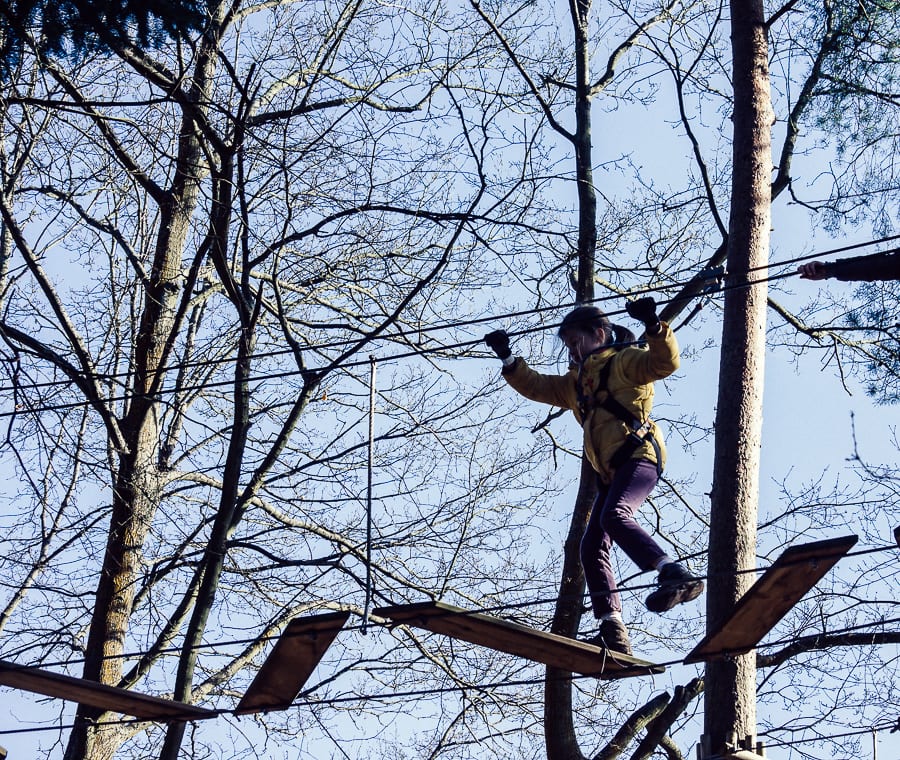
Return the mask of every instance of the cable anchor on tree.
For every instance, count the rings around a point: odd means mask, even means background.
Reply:
[[[723,265],[713,267],[709,267],[700,271],[696,277],[704,284],[699,295],[707,295],[721,291],[722,283],[726,273]]]

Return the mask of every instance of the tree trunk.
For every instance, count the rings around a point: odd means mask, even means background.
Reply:
[[[587,0],[580,0],[573,3],[573,23],[575,39],[576,72],[575,95],[575,115],[576,125],[573,140],[575,155],[579,221],[578,242],[578,267],[576,275],[576,301],[585,302],[593,299],[597,234],[596,221],[596,193],[593,182],[591,107],[592,103],[590,79],[590,51],[588,41],[588,21],[591,3]]]
[[[589,0],[580,0],[570,5],[575,39],[576,69],[575,104],[576,127],[573,142],[575,152],[579,221],[575,301],[586,303],[593,299],[597,233],[596,228],[596,194],[593,182],[592,159],[591,102],[588,35]],[[583,610],[584,576],[580,561],[580,541],[585,529],[596,492],[595,473],[583,455],[578,493],[564,548],[563,568],[558,599],[550,631],[560,635],[576,637]],[[548,667],[545,685],[544,713],[545,717],[545,743],[548,760],[581,760],[583,756],[579,748],[573,722],[571,673]]]
[[[583,610],[582,600],[585,588],[584,576],[580,561],[579,547],[596,493],[595,476],[592,465],[582,456],[581,478],[573,514],[564,547],[563,568],[559,592],[551,632],[562,636],[573,637],[577,634]],[[547,669],[544,704],[545,720],[545,743],[548,760],[579,760],[583,757],[579,748],[574,726],[570,673],[552,667]]]
[[[121,426],[128,449],[119,453],[119,465],[113,489],[110,529],[100,573],[86,649],[84,678],[115,686],[122,677],[122,658],[144,543],[160,498],[158,404],[155,394],[161,384],[169,341],[180,295],[183,252],[206,166],[193,119],[186,114],[182,121],[176,172],[160,211],[160,227],[144,297],[135,346],[134,375],[129,405]],[[116,729],[93,726],[100,714],[95,708],[79,707],[65,753],[65,760],[106,760],[114,755],[119,744]],[[215,57],[208,54],[199,66],[193,94],[198,103],[209,99],[201,96],[215,67]]]
[[[736,573],[755,566],[767,288],[764,283],[744,288],[730,289],[725,293],[711,510],[707,605],[707,631],[716,627],[728,615],[754,578]],[[767,44],[762,3],[758,0],[733,0],[731,4],[732,28],[734,107],[733,172],[728,248],[729,286],[766,277],[764,268],[747,275],[749,269],[767,265],[770,227],[771,135],[772,116],[767,63]],[[708,663],[706,671],[704,742],[706,754],[724,754],[727,743],[755,734],[755,651],[741,657]]]
[[[135,397],[122,426],[128,450],[120,454],[118,471],[114,485],[110,526],[98,584],[87,644],[84,678],[115,686],[121,677],[123,652],[142,555],[142,547],[159,501],[160,489],[158,470],[159,435],[156,402],[139,395],[146,392],[159,368],[156,350],[165,344],[175,304],[167,303],[164,293],[173,283],[170,261],[174,256],[180,263],[180,254],[187,229],[187,214],[181,220],[169,220],[169,229],[178,227],[177,241],[169,240],[168,255],[156,259],[165,266],[154,267],[154,281],[147,295],[141,333],[137,339],[148,344],[144,351],[143,371],[136,372],[133,390]],[[80,707],[65,755],[66,760],[78,760],[89,757],[95,760],[111,757],[118,743],[113,739],[111,748],[102,749],[108,742],[88,737],[88,724],[100,714],[91,708]]]
[[[242,300],[234,305],[239,312],[241,328],[233,389],[234,414],[225,466],[219,505],[202,561],[196,572],[200,575],[196,603],[186,631],[184,643],[177,670],[173,696],[177,700],[190,703],[193,678],[199,646],[206,628],[226,557],[228,537],[238,505],[238,496],[245,455],[247,433],[250,425],[250,387],[249,382],[253,344],[254,317],[247,312],[247,300]],[[232,206],[230,188],[233,184],[233,162],[223,160],[222,176],[215,183],[218,189],[214,194],[213,229],[213,245],[224,267],[226,262]],[[163,760],[176,760],[183,740],[186,724],[182,722],[174,722],[169,725],[159,757]],[[250,267],[244,261],[243,274],[244,281],[240,290],[240,299],[249,299],[250,291],[248,280]]]

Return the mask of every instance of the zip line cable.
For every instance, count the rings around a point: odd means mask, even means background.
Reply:
[[[425,326],[412,331],[415,335],[546,313],[576,306],[576,302],[539,307],[502,314],[448,322]],[[900,239],[900,234],[874,240],[766,264],[746,270],[742,274],[779,267]],[[621,298],[661,292],[683,287],[691,281],[685,281],[646,287],[623,294],[609,294],[592,299],[586,303],[600,303]],[[432,348],[424,347],[418,350],[389,357],[388,360],[433,353],[480,343],[480,338],[476,340]],[[167,371],[178,369],[207,367],[230,363],[232,359],[211,359],[175,363],[166,367]],[[5,387],[0,386],[0,391],[66,386],[72,382],[68,379],[64,379]],[[722,286],[719,291],[732,289],[784,279],[797,275],[797,271],[791,271],[732,286]],[[304,346],[303,350],[311,351],[352,346],[362,338],[357,338]],[[131,376],[132,371],[117,373],[89,373],[84,376],[103,382]],[[280,349],[253,355],[254,360],[292,355],[293,349]],[[182,388],[178,392],[232,384],[231,380],[218,383]],[[401,340],[407,336],[404,331],[399,334],[387,334],[376,336],[380,340]],[[524,334],[558,326],[551,324],[532,329],[509,333],[512,335]],[[135,393],[123,396],[104,399],[109,402],[132,399]],[[272,375],[262,375],[252,380],[277,379],[284,373],[276,373]],[[695,299],[705,294],[694,294],[680,299],[676,297],[669,302]],[[343,363],[342,367],[362,366],[366,362]],[[627,313],[623,310],[607,312],[607,317]],[[900,248],[895,248],[877,253],[897,253]],[[298,370],[290,370],[291,375],[304,374]],[[52,406],[46,410],[52,410],[69,407]],[[726,277],[736,274],[723,272],[721,276]]]
[[[766,643],[764,647],[774,647],[785,646],[796,642],[802,639],[817,639],[828,636],[838,636],[843,634],[852,633],[876,626],[882,626],[900,623],[900,617],[884,619],[828,631],[824,631],[820,633],[813,633],[790,637]]]
[[[562,599],[574,597],[562,597],[558,595],[535,600],[469,608],[460,611],[448,610],[434,617],[462,617],[477,614],[504,612],[554,604]],[[197,644],[192,647],[192,651],[250,644],[256,642],[266,642],[277,641],[283,634],[267,635]],[[900,623],[900,617],[889,619],[884,619],[815,634],[808,634],[808,636],[838,635],[880,625]],[[874,547],[844,554],[843,558],[882,552],[895,552],[899,547],[892,545]],[[85,657],[41,663],[41,668],[66,667],[85,663]],[[145,658],[149,652],[134,651],[105,657],[102,661],[137,659]],[[715,575],[719,577],[730,577],[743,574],[763,572],[769,568],[764,566]],[[619,592],[643,590],[657,587],[655,583],[635,585],[618,585]],[[364,615],[361,624],[345,626],[341,630],[366,632],[367,620]],[[790,643],[800,637],[792,637],[760,645],[765,648],[779,646]],[[156,652],[157,656],[183,652],[183,647],[162,648]],[[809,558],[790,560],[779,567],[809,563]],[[382,623],[379,627],[394,628],[400,623]],[[682,663],[681,659],[657,664],[672,665]],[[24,669],[39,669],[38,666],[20,665]],[[712,574],[696,576],[703,579],[712,578]],[[588,593],[577,597],[586,601]]]
[[[472,684],[384,693],[325,698],[316,700],[304,700],[303,704],[315,707],[349,703],[361,701],[366,702],[371,701],[396,699],[421,696],[433,696],[471,690],[472,691],[486,692],[499,688],[542,685],[547,682],[547,677],[538,679],[510,679],[482,684]],[[33,733],[47,731],[66,730],[73,728],[73,724],[51,726],[0,730],[0,735]],[[123,718],[93,723],[99,726],[116,726],[158,722],[144,719]],[[592,679],[592,676],[572,675],[571,679],[562,677],[556,680],[579,680]],[[211,710],[216,714],[209,717],[232,714],[233,710]],[[193,722],[197,720],[196,715],[183,718],[184,722]],[[179,721],[178,716],[166,720]]]
[[[753,649],[766,649],[785,646],[801,639],[815,639],[852,633],[869,628],[900,623],[900,617],[884,618],[866,623],[781,639],[757,644]],[[196,644],[191,649],[197,651],[235,646],[244,646],[258,642],[265,643],[276,642],[283,637],[290,638],[306,636],[304,632],[296,634],[285,633]],[[539,601],[496,607],[466,609],[459,611],[448,610],[432,617],[437,618],[464,617],[491,611],[506,610],[556,602],[556,598]],[[18,670],[31,671],[45,670],[50,668],[67,667],[84,663],[86,658],[74,658],[62,661],[54,661],[33,665],[16,665]],[[146,656],[146,652],[129,652],[116,655],[104,656],[101,661],[140,659]],[[343,626],[340,632],[350,632],[357,631],[365,634],[367,629],[373,627],[371,621],[362,621],[357,624]],[[385,622],[375,624],[378,628],[391,629],[409,625],[405,623]],[[683,658],[679,658],[652,664],[665,667],[684,664]],[[158,650],[157,655],[182,653],[183,647],[174,647]],[[709,654],[709,656],[733,655],[733,650],[723,649]],[[449,635],[436,632],[434,635]]]
[[[586,592],[577,596],[569,595],[560,595],[518,602],[468,608],[460,612],[446,611],[443,616],[479,614],[505,612],[555,604],[561,600],[570,601],[576,598],[587,601],[590,595]],[[279,635],[235,639],[196,645],[192,649],[200,650],[232,645],[244,645],[258,641],[276,641]],[[735,577],[748,574],[760,574],[770,569],[773,565],[761,566],[734,571],[696,575],[699,579],[708,580],[714,577]],[[896,552],[899,547],[895,544],[887,544],[848,552],[842,555],[843,559],[885,552]],[[616,587],[619,592],[640,591],[656,588],[656,582],[641,584],[621,584]],[[75,658],[42,663],[42,667],[64,667],[84,663],[85,658]],[[105,657],[104,660],[127,659],[139,659],[147,656],[149,652],[135,651]],[[808,563],[808,557],[783,562],[779,567],[786,567]],[[182,647],[172,647],[158,650],[159,655],[182,652]],[[342,630],[354,630],[355,626],[345,626]],[[871,572],[871,568],[863,572]]]
[[[896,724],[892,723],[887,723],[883,724],[877,724],[867,728],[862,728],[835,734],[820,735],[813,738],[796,740],[784,741],[775,740],[766,742],[766,747],[789,747],[806,745],[818,742],[857,736],[889,730],[893,729]],[[809,730],[811,727],[799,729],[784,728],[775,729],[757,734],[757,736],[771,736],[776,732],[787,732],[792,733]]]
[[[304,700],[302,705],[312,707],[320,707],[357,702],[381,701],[423,696],[430,696],[469,691],[487,691],[504,688],[527,686],[539,686],[547,684],[547,677],[539,679],[524,679],[499,681],[485,684],[455,686],[374,694],[364,694],[315,700]],[[807,745],[819,742],[851,737],[886,731],[895,732],[898,724],[889,722],[834,734],[823,734],[809,739],[767,740],[766,747],[790,747]],[[68,730],[74,728],[75,724],[58,725],[0,730],[0,735],[4,736]],[[95,726],[126,726],[161,722],[143,719],[122,719],[95,722]],[[777,728],[758,733],[757,737],[772,737],[780,733],[796,733],[810,729]],[[232,710],[213,710],[209,718],[232,715]],[[593,677],[573,675],[570,680],[585,680]],[[195,718],[187,717],[184,722],[194,722]],[[301,703],[293,703],[299,707]]]
[[[328,706],[351,702],[365,702],[378,699],[382,700],[426,696],[472,690],[485,692],[499,688],[528,685],[543,685],[548,681],[546,676],[542,678],[509,680],[487,683],[411,690],[386,694],[368,694],[317,699],[304,699],[303,704],[309,706]],[[13,729],[0,731],[0,735],[52,730],[64,730],[74,726],[39,727],[28,729]],[[109,725],[126,725],[140,723],[161,722],[130,718],[109,721]],[[569,674],[558,679],[565,681],[588,680],[596,677],[579,674]],[[210,709],[210,718],[233,714],[233,709]],[[681,658],[652,664],[662,667],[684,664]],[[825,632],[819,635],[835,635],[860,628],[856,626],[851,628]],[[359,630],[361,626],[349,626],[342,630]],[[185,722],[191,722],[197,718],[192,715],[185,718]],[[872,625],[896,622],[888,620],[875,622]],[[29,666],[20,666],[20,670],[32,670],[36,669]],[[725,649],[712,655],[730,654]],[[880,730],[892,728],[894,724],[888,724]],[[759,735],[772,735],[772,731]],[[178,720],[177,716],[166,720]],[[766,644],[762,647],[772,646],[775,644]],[[841,738],[841,735],[829,738]]]
[[[817,253],[808,254],[780,262],[766,264],[747,269],[747,273],[771,267],[775,267],[822,258],[863,248],[884,243],[900,240],[900,234],[885,236],[874,240],[851,244]],[[900,247],[895,247],[876,253],[886,254],[900,252]]]
[[[403,359],[421,356],[444,354],[449,351],[479,345],[483,342],[483,337],[434,347],[427,347],[379,358],[380,363],[388,363]],[[195,385],[184,385],[176,388],[160,389],[154,397],[159,403],[169,403],[162,397],[165,395],[207,390],[214,388],[233,387],[234,383],[233,379],[203,383]],[[307,369],[293,369],[280,372],[262,374],[248,378],[247,382],[252,383],[303,376],[311,371]],[[92,405],[90,400],[82,400],[72,402],[38,405],[27,411],[38,412],[57,411],[80,408]],[[510,337],[519,336],[542,331],[559,325],[553,324],[508,331]],[[730,286],[723,286],[719,291],[742,289],[774,279],[773,277]],[[142,397],[140,394],[127,393],[120,396],[112,396],[101,400],[106,403],[131,400]],[[334,368],[343,370],[368,365],[369,359],[342,363]],[[0,419],[21,415],[26,409],[0,412]],[[627,313],[625,309],[607,312],[606,316],[615,316]],[[66,380],[65,385],[71,384]]]
[[[386,333],[376,337],[380,340],[400,340],[414,334],[428,333],[546,313],[574,307],[576,302],[541,307],[476,318],[434,324],[399,333]],[[687,283],[673,283],[668,285],[659,285],[633,291],[626,294],[610,294],[592,299],[591,304],[620,299],[628,295],[639,295],[682,287]],[[403,358],[472,345],[481,344],[481,338],[434,348],[423,347],[413,352],[391,356],[386,359]],[[191,361],[172,364],[166,367],[167,371],[188,368],[197,368],[228,364],[233,360],[229,358]],[[66,378],[5,387],[0,386],[0,391],[67,386],[72,382]],[[315,351],[353,346],[363,337],[302,346],[302,350]],[[251,360],[280,357],[293,354],[293,349],[279,349],[252,355]],[[105,381],[123,377],[131,377],[131,371],[118,373],[90,373],[85,376],[100,381]],[[189,386],[184,390],[193,390],[231,384],[231,381],[222,381],[206,385]],[[282,372],[269,375],[259,375],[253,380],[282,378]],[[366,362],[356,362],[339,365],[343,367],[360,366]],[[133,396],[110,397],[107,401],[126,400]],[[538,331],[559,325],[559,323],[537,327],[533,331]],[[626,314],[625,309],[606,313],[608,315]],[[287,370],[288,375],[302,374],[296,370]],[[525,331],[509,334],[525,334]]]
[[[411,357],[442,354],[452,350],[482,344],[482,337],[450,344],[421,348],[384,357],[381,361],[388,362]],[[422,332],[503,319],[512,316],[526,315],[567,308],[568,305],[537,308],[505,315],[487,317],[464,322],[435,325],[415,332]],[[167,389],[162,389],[154,396],[159,402],[164,403],[163,394],[178,394],[195,391],[202,391],[217,387],[233,387],[233,379],[229,379]],[[258,382],[301,376],[311,371],[306,369],[293,369],[275,373],[266,373],[249,378],[249,382]],[[92,402],[83,399],[82,401],[40,405],[28,410],[33,412],[56,411],[89,406]],[[747,288],[754,285],[794,276],[794,271],[733,285],[722,285],[717,292]],[[70,379],[25,385],[19,385],[0,389],[7,391],[67,386],[71,384]],[[555,323],[550,325],[541,325],[507,332],[511,337],[543,331],[559,325]],[[111,396],[102,400],[107,403],[132,400],[141,396],[130,392],[119,396]],[[342,341],[333,343],[307,347],[308,350],[351,345],[358,341]],[[368,359],[339,364],[340,370],[368,365]],[[628,295],[637,295],[675,286],[661,286],[633,292]],[[619,293],[594,299],[590,303],[623,298]],[[291,352],[283,351],[259,354],[253,358],[262,358]],[[0,418],[14,416],[25,410],[17,410],[10,412],[0,412]],[[605,312],[607,316],[616,316],[628,313],[626,309]],[[192,366],[186,363],[173,365],[169,369]],[[699,296],[693,295],[682,299],[691,300]],[[96,378],[103,379],[103,375],[95,375]],[[677,297],[669,302],[681,300]]]
[[[384,363],[413,357],[445,354],[450,351],[480,345],[483,341],[483,337],[435,346],[424,346],[413,350],[390,355],[378,360]],[[505,315],[497,315],[452,323],[446,323],[416,330],[416,333],[447,329],[492,321],[500,321],[511,316],[530,315],[567,308],[574,304],[534,308]],[[162,396],[234,386],[233,379],[159,389],[153,398],[161,403],[167,403]],[[755,285],[796,276],[797,272],[787,272],[758,279],[718,287],[715,293],[733,290],[745,289]],[[248,378],[248,382],[254,383],[300,376],[316,372],[308,369],[292,369],[279,372],[266,373]],[[28,410],[32,412],[60,411],[90,406],[93,402],[86,400],[38,405]],[[592,299],[589,303],[595,303],[682,286],[684,284],[672,284],[643,289],[626,294],[612,294]],[[507,332],[511,337],[524,335],[558,327],[560,323],[552,323]],[[105,403],[134,400],[142,395],[129,392],[119,396],[111,396],[101,400]],[[368,365],[369,359],[342,363],[333,369],[343,370]],[[310,350],[354,344],[357,340],[306,347]],[[673,298],[668,303],[712,296],[712,293]],[[7,387],[0,390],[12,391],[46,386],[37,384]],[[24,409],[0,412],[0,418],[12,417],[24,413]],[[253,358],[262,358],[289,353],[288,349],[276,352],[258,354]],[[71,380],[52,381],[52,387],[62,387],[71,385]],[[605,312],[608,317],[626,314],[626,309]],[[169,369],[191,366],[186,363],[173,365]],[[96,378],[103,379],[103,375],[91,375]],[[394,339],[406,336],[390,335]],[[722,274],[727,278],[734,275]]]
[[[532,308],[502,314],[441,323],[418,328],[412,332],[416,334],[427,333],[546,313],[577,306],[577,301],[564,304]],[[876,244],[900,238],[898,235],[804,256],[749,269],[745,273],[784,266],[794,263],[852,249]],[[683,287],[690,282],[686,281],[645,287],[622,294],[610,294],[594,298],[585,303],[600,303],[626,297],[660,292]],[[166,370],[211,366],[227,363],[232,359],[190,361],[169,365]],[[305,345],[303,350],[318,350],[353,346],[359,339],[346,339],[329,343]],[[273,358],[292,354],[292,349],[280,349],[254,355],[252,359]],[[116,373],[95,373],[88,376],[100,380],[106,380],[131,376],[131,372]],[[798,275],[795,270],[755,281],[748,284],[757,284]],[[67,384],[67,379],[17,387],[40,387]],[[378,336],[379,339],[397,339],[406,337],[405,333]],[[625,309],[606,313],[610,316],[626,313]],[[692,295],[683,300],[691,300],[699,296]],[[880,253],[894,252],[900,249],[891,249]],[[479,344],[481,340],[474,340],[472,344]],[[429,349],[423,348],[421,353],[427,353]],[[682,300],[675,297],[672,301]],[[0,391],[9,389],[0,387]],[[459,347],[454,345],[449,348]]]
[[[331,697],[319,699],[304,699],[302,703],[294,702],[296,706],[322,707],[355,702],[366,702],[429,696],[469,691],[489,692],[496,689],[525,686],[541,686],[547,683],[549,675],[542,678],[526,679],[514,679],[478,684],[470,684],[373,694],[363,694],[341,697]],[[899,722],[874,725],[868,728],[837,734],[820,736],[806,740],[774,741],[766,743],[771,746],[792,746],[886,730],[900,730],[900,719]],[[193,714],[182,719],[177,716],[169,717],[166,721],[126,718],[99,722],[95,725],[119,726],[174,721],[194,722],[198,719]],[[67,730],[73,728],[74,724],[0,730],[0,735],[13,735],[39,732]],[[557,678],[563,681],[573,681],[594,680],[594,676],[574,674]],[[210,709],[210,715],[206,719],[234,714],[232,709]],[[796,733],[796,729],[774,729],[757,735],[761,736],[771,736],[778,732]],[[682,664],[682,659],[654,664],[660,666]]]
[[[357,702],[381,701],[424,696],[432,696],[469,691],[487,691],[505,688],[528,686],[541,686],[547,683],[547,677],[539,679],[529,679],[509,680],[477,685],[464,685],[374,694],[365,694],[316,700],[304,700],[303,706],[320,707]],[[766,747],[792,747],[886,731],[895,732],[897,724],[889,722],[834,734],[822,734],[808,739],[774,740],[766,740]],[[58,725],[0,730],[0,735],[6,736],[69,730],[75,727],[75,723]],[[117,727],[162,722],[146,719],[122,719],[99,721],[92,724],[99,727]],[[809,729],[780,728],[758,733],[757,737],[772,737],[779,733],[795,733]],[[211,710],[213,714],[204,719],[233,715],[233,710]],[[593,677],[573,675],[570,680],[583,680]],[[194,716],[185,717],[183,722],[193,722],[197,720]],[[169,720],[175,721],[180,720],[177,716]],[[293,703],[299,707],[301,703]]]

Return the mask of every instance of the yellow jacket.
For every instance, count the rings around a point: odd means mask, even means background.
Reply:
[[[584,433],[584,452],[604,483],[608,483],[612,476],[610,460],[631,431],[628,425],[596,402],[605,398],[598,387],[600,373],[605,364],[615,357],[610,371],[607,389],[615,399],[643,423],[649,419],[654,394],[653,381],[665,378],[678,369],[680,362],[679,349],[673,332],[667,323],[662,322],[662,330],[655,336],[646,336],[647,348],[627,347],[618,351],[608,347],[590,355],[579,365],[574,363],[565,375],[544,375],[530,368],[523,359],[517,357],[513,364],[503,369],[503,377],[518,393],[534,401],[572,410]],[[651,421],[650,428],[659,448],[662,461],[658,461],[654,448],[648,440],[637,449],[631,458],[645,459],[664,467],[666,454],[663,438],[655,423]],[[585,407],[579,407],[579,394]]]

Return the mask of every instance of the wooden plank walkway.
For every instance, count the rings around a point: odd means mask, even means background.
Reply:
[[[218,712],[168,699],[147,695],[83,679],[7,662],[0,660],[0,684],[51,697],[72,701],[95,708],[132,716],[145,720],[164,722],[174,720],[189,721],[215,717]]]
[[[383,607],[373,611],[373,615],[416,627],[555,667],[566,671],[604,679],[610,679],[664,672],[664,668],[652,663],[569,638],[541,631],[485,614],[472,612],[441,602],[428,601],[420,603]]]
[[[843,537],[789,547],[737,602],[731,615],[714,630],[708,632],[704,638],[684,659],[684,663],[693,663],[746,653],[755,647],[775,625],[857,542],[857,535]]]
[[[299,692],[351,614],[345,610],[303,618],[295,618],[285,627],[272,652],[263,664],[235,711],[238,714],[284,709],[291,705]]]

